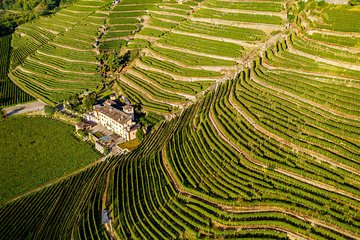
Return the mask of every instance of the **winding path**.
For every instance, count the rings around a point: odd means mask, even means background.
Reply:
[[[294,48],[289,44],[288,45],[288,51],[291,53],[304,57],[311,59],[317,62],[319,62],[327,64],[334,66],[341,67],[347,69],[358,71],[360,71],[360,65],[358,65],[354,63],[349,63],[341,61],[336,60],[328,59],[303,52]],[[360,64],[360,59],[359,62]]]
[[[325,162],[333,166],[340,168],[358,176],[360,176],[360,175],[359,171],[347,165],[340,163],[335,162],[329,158],[318,153],[301,147],[288,141],[273,133],[262,127],[258,124],[249,116],[243,111],[240,108],[233,100],[233,92],[231,91],[229,98],[229,102],[234,109],[249,123],[258,131],[266,136],[267,136],[275,140],[280,143],[285,145],[297,151],[299,151],[317,159],[318,160],[322,162]],[[350,193],[344,192],[342,193],[351,195]]]
[[[157,98],[153,96],[147,92],[142,89],[141,89],[136,85],[134,84],[123,75],[122,74],[119,78],[121,82],[122,82],[144,95],[151,100],[155,102],[159,102],[161,103],[170,105],[176,107],[182,108],[186,103],[186,102],[179,104],[181,103],[167,101],[160,99]],[[174,94],[173,92],[172,94]]]
[[[360,121],[360,117],[336,111],[336,110],[328,108],[322,105],[315,102],[299,96],[286,91],[272,86],[264,82],[259,80],[256,74],[252,74],[252,81],[268,89],[270,89],[278,93],[281,93],[281,95],[285,95],[289,97],[300,101],[310,105],[318,108],[324,111],[332,114],[336,116],[356,121]]]
[[[322,189],[338,194],[342,195],[346,197],[351,198],[355,200],[360,202],[360,197],[354,195],[350,193],[326,184],[313,180],[309,180],[305,178],[294,173],[291,173],[287,171],[277,168],[273,170],[275,171],[286,176],[302,182]],[[219,136],[239,153],[252,163],[258,166],[263,168],[267,168],[268,166],[267,165],[256,160],[250,156],[250,155],[243,151],[237,146],[228,139],[221,131],[213,117],[212,107],[209,112],[209,118],[216,131]]]
[[[173,79],[186,82],[203,81],[220,81],[224,78],[222,76],[218,77],[190,77],[177,75],[175,74],[164,70],[149,66],[145,64],[140,61],[136,61],[136,66],[137,66],[145,70],[153,71],[168,75],[172,77]]]
[[[283,208],[271,206],[231,206],[222,204],[214,201],[210,199],[205,199],[188,191],[176,180],[175,176],[168,163],[166,155],[166,146],[161,150],[162,162],[168,175],[177,191],[181,194],[201,201],[229,213],[248,213],[271,212],[276,212],[285,214],[296,218],[303,221],[310,222],[313,224],[321,226],[325,228],[331,229],[335,229],[339,232],[354,239],[359,239],[360,235],[342,229],[335,225],[303,214],[295,211],[289,210]],[[284,232],[292,234],[299,236],[305,237],[305,236],[294,233],[291,230],[283,229]],[[224,227],[230,228],[235,226],[221,225]],[[272,228],[271,226],[267,227],[261,227],[257,226],[257,228]],[[227,142],[231,145],[227,138],[222,139]],[[243,226],[234,227],[239,228],[245,227]],[[214,125],[215,129],[218,127]]]
[[[158,84],[151,80],[147,77],[143,75],[140,74],[132,69],[131,69],[126,72],[130,73],[135,76],[146,81],[148,84],[152,85],[162,91],[167,92],[172,94],[176,94],[184,97],[193,101],[197,100],[195,99],[197,98],[193,95],[192,95],[181,93],[174,91],[170,91],[166,89],[165,89]]]

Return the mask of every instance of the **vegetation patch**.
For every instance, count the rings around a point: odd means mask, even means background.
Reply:
[[[140,142],[138,139],[133,139],[135,140],[128,141],[118,145],[118,147],[122,149],[126,149],[130,151],[134,149],[138,146],[139,146]]]
[[[2,163],[0,167],[1,176],[0,187],[0,201],[5,200],[15,195],[23,193],[53,179],[63,176],[89,164],[99,158],[99,154],[91,146],[84,142],[79,141],[74,135],[74,127],[70,125],[48,118],[38,117],[27,118],[22,117],[20,118],[11,118],[1,122],[0,127],[0,147],[1,145],[0,158]]]
[[[27,94],[14,84],[7,76],[8,67],[8,63],[10,52],[10,46],[11,36],[7,36],[3,37],[0,37],[0,106],[6,106],[33,100],[31,96]]]

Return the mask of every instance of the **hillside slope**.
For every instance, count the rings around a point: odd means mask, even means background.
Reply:
[[[163,35],[147,37],[145,27],[128,40],[127,46],[136,45],[143,50],[141,43],[151,42],[142,52],[143,56],[118,79],[118,86],[139,101],[159,99],[147,109],[155,111],[157,104],[170,104],[154,93],[161,92],[161,83],[150,82],[149,74],[179,81],[182,73],[190,78],[210,74],[211,68],[196,69],[197,60],[202,63],[223,63],[225,70],[233,60],[239,65],[218,79],[212,79],[218,83],[197,97],[197,101],[184,107],[179,115],[166,121],[135,150],[130,154],[110,159],[78,175],[30,195],[0,206],[0,236],[9,236],[13,239],[37,238],[60,239],[312,239],[360,239],[360,85],[360,61],[359,28],[349,26],[347,22],[356,22],[360,15],[359,8],[325,6],[320,2],[295,3],[276,1],[287,8],[269,6],[268,1],[254,1],[210,0],[199,3],[187,2],[192,6],[201,6],[183,19],[183,12],[189,11],[185,4],[165,3],[156,5],[150,0],[147,7],[153,18],[163,22],[177,24]],[[227,28],[205,29],[218,27],[215,23],[232,27],[250,26],[265,33],[264,40],[255,40],[256,48],[246,49],[245,44],[234,43],[237,31],[229,30],[233,35],[220,43],[232,43],[223,48],[215,44],[215,36]],[[101,225],[101,211],[109,210],[111,222]],[[277,13],[287,12],[290,28]],[[143,4],[130,5],[124,0],[125,8],[137,8]],[[261,18],[267,10],[273,18]],[[197,40],[190,44],[190,33]],[[142,10],[127,10],[128,15]],[[41,213],[35,220],[33,213]],[[250,19],[247,14],[259,16]],[[251,45],[252,41],[241,40]],[[270,32],[265,31],[270,24]]]

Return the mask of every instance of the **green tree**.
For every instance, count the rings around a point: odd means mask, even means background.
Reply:
[[[1,108],[0,109],[0,119],[4,119],[6,114],[4,110]]]
[[[85,96],[84,97],[82,101],[82,105],[83,109],[88,110],[86,111],[91,111],[94,104],[95,104],[96,100],[97,97],[95,93],[91,93],[93,94],[89,94]]]
[[[11,34],[15,29],[19,25],[32,20],[40,16],[49,14],[54,13],[60,10],[60,6],[65,4],[72,3],[78,0],[0,0],[0,10],[4,10],[0,14],[0,36]]]
[[[110,152],[108,147],[104,147],[104,152],[103,153],[105,156],[109,154]]]
[[[44,107],[44,111],[47,115],[52,116],[55,112],[55,108],[51,106],[47,105]]]
[[[66,101],[65,99],[65,104],[66,104],[68,109],[76,109],[79,105],[79,95],[75,93],[76,94],[73,94],[67,97]]]
[[[360,0],[351,0],[347,3],[351,6],[355,6],[360,5]]]
[[[144,133],[142,128],[138,128],[136,134],[136,138],[140,141],[142,141],[144,138]]]
[[[78,130],[77,132],[82,138],[86,138],[84,137],[88,136],[88,132],[84,130]]]

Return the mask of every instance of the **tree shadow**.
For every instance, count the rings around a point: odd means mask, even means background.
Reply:
[[[4,115],[9,116],[10,116],[15,114],[19,112],[24,109],[25,109],[25,107],[21,107],[21,108],[14,109],[13,111],[8,112]]]

